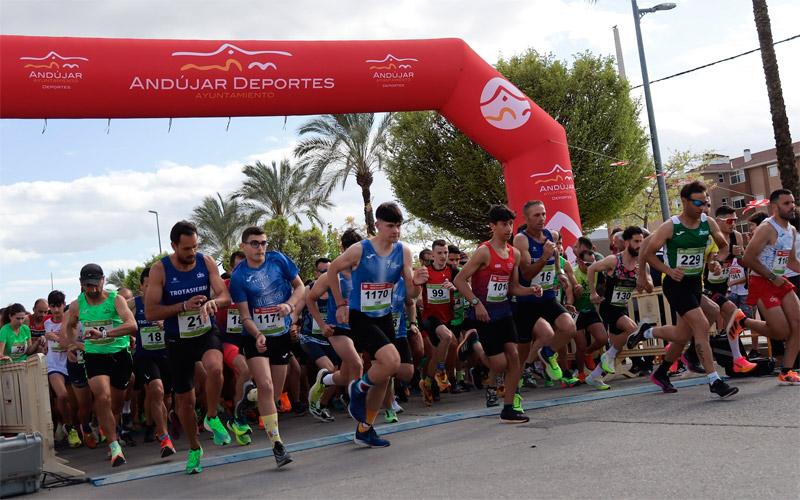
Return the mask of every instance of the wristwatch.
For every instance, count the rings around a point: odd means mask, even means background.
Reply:
[[[472,306],[476,306],[480,302],[478,298],[476,297],[475,297],[469,301]]]

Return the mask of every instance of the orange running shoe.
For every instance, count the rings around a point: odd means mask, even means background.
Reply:
[[[777,378],[779,385],[800,385],[800,376],[794,370],[790,370],[785,373],[780,373]]]
[[[439,388],[440,392],[447,392],[450,388],[450,383],[448,377],[446,373],[442,371],[437,371],[435,374],[435,380]]]
[[[169,436],[167,436],[160,442],[161,454],[161,458],[165,458],[176,453],[174,446]]]
[[[95,449],[98,444],[98,439],[94,431],[86,432],[81,427],[81,433],[83,436],[83,441],[86,447],[90,449]]]
[[[590,370],[594,370],[596,368],[596,364],[593,357],[591,355],[587,354],[586,356],[585,354],[584,360],[586,368]]]
[[[744,331],[744,327],[742,324],[743,320],[747,317],[740,309],[737,309],[729,321],[726,330],[727,334],[730,338],[735,339],[739,337]]]
[[[744,356],[741,356],[733,361],[733,371],[736,373],[747,373],[755,369],[757,365],[747,360]]]
[[[278,413],[288,413],[292,411],[292,406],[288,396],[288,392],[283,392],[278,402],[277,409]]]
[[[419,386],[423,397],[423,401],[426,406],[432,406],[433,400],[433,395],[431,383],[430,379],[426,377],[419,381]]]
[[[578,380],[582,383],[586,383],[586,373],[584,372],[582,372],[578,374]]]

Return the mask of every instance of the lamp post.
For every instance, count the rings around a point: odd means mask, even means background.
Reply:
[[[148,212],[154,214],[156,219],[157,229],[158,240],[159,254],[163,253],[162,252],[162,249],[160,233],[159,218],[158,212],[153,210],[149,210]]]
[[[659,192],[662,220],[667,220],[670,216],[670,211],[658,139],[654,115],[648,74],[644,50],[641,33],[640,20],[645,14],[664,10],[671,10],[677,6],[673,3],[662,3],[649,8],[639,9],[637,4],[637,0],[631,0],[637,40],[646,106],[648,117],[656,174],[657,183]]]

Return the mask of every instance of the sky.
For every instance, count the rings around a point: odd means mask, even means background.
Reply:
[[[259,160],[267,162],[291,156],[297,129],[309,117],[235,117],[226,132],[227,118],[175,119],[169,132],[167,119],[111,120],[49,120],[45,129],[43,120],[0,120],[0,303],[20,302],[30,309],[37,297],[45,297],[53,285],[73,299],[78,292],[78,273],[83,264],[97,261],[109,275],[114,269],[133,267],[159,251],[154,210],[159,213],[162,247],[169,249],[168,232],[174,222],[187,217],[203,197],[218,192],[226,196],[241,184],[241,166]],[[489,64],[532,48],[567,61],[581,51],[614,55],[613,25],[619,28],[627,77],[634,84],[642,83],[630,2],[623,0],[493,0],[392,0],[317,2],[298,0],[292,2],[175,0],[168,2],[145,0],[0,0],[0,34],[134,38],[304,40],[395,39],[461,37]],[[775,147],[760,56],[756,53],[651,86],[662,154],[666,159],[674,150],[715,151],[735,158],[747,147],[754,152]],[[750,0],[678,0],[676,9],[645,16],[641,22],[651,80],[758,47]],[[796,139],[800,133],[800,39],[776,46],[787,111]],[[800,2],[793,0],[769,0],[774,40],[799,34]],[[323,218],[338,228],[348,215],[363,214],[360,192],[352,180],[332,197],[336,208],[323,212]],[[377,175],[372,191],[375,203],[393,199],[392,189],[384,175]],[[644,110],[640,122],[648,124]],[[641,99],[641,89],[631,93]]]

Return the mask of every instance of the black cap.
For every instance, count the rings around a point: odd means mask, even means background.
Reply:
[[[102,268],[98,265],[93,263],[91,263],[82,267],[80,274],[80,281],[82,284],[95,285],[99,285],[100,281],[103,279],[104,275]]]

